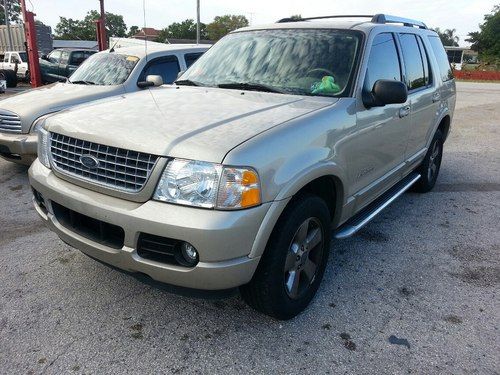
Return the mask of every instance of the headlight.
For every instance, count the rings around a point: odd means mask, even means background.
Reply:
[[[50,168],[49,153],[49,146],[50,136],[49,132],[45,130],[42,125],[37,131],[38,135],[38,143],[37,148],[38,158],[43,165],[48,168]]]
[[[227,210],[252,207],[261,203],[259,178],[256,172],[250,168],[224,167],[219,164],[197,161],[178,159],[173,159],[166,167],[160,179],[154,195],[154,199],[172,203],[208,208],[215,208]]]

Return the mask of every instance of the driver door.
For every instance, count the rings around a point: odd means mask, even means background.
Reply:
[[[350,148],[349,170],[350,178],[350,196],[354,196],[356,201],[355,210],[358,211],[368,204],[401,179],[401,173],[404,162],[404,157],[409,135],[410,123],[410,106],[409,101],[403,104],[390,104],[380,107],[365,108],[359,96],[357,106],[357,129]],[[382,33],[375,36],[371,45],[364,83],[363,90],[371,91],[375,82],[381,79],[402,81],[402,66],[396,42],[392,33]]]

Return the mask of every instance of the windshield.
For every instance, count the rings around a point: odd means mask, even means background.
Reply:
[[[23,62],[27,62],[27,56],[26,52],[18,52],[21,60]]]
[[[78,69],[72,74],[69,80],[71,83],[101,85],[113,85],[122,84],[128,77],[139,60],[138,56],[124,55],[116,53],[101,53],[99,54],[94,54],[82,63]]]
[[[360,34],[350,31],[319,29],[275,29],[233,33],[223,38],[204,54],[182,77],[180,83],[214,87],[250,89],[261,91],[272,91],[298,95],[347,96],[360,43]]]

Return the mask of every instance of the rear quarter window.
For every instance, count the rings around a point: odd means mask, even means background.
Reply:
[[[453,79],[453,73],[445,50],[438,36],[430,36],[428,37],[431,47],[432,51],[434,54],[438,63],[439,70],[439,74],[443,82]]]

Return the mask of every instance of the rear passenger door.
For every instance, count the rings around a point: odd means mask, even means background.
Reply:
[[[158,75],[162,77],[164,84],[170,84],[175,81],[180,70],[179,62],[177,56],[173,55],[157,58],[152,60],[145,66],[137,82],[144,81],[148,75]]]
[[[430,133],[436,120],[436,115],[439,104],[440,97],[438,88],[433,82],[430,72],[431,72],[428,54],[426,49],[420,36],[412,33],[399,33],[399,40],[404,62],[404,77],[408,90],[408,97],[410,101],[411,112],[410,117],[410,128],[407,148],[405,154],[405,159],[410,161],[407,168],[411,169],[412,165],[411,161],[417,161],[425,154],[426,140],[431,136]]]
[[[362,98],[358,98],[357,131],[353,138],[353,146],[349,147],[348,158],[351,187],[350,194],[354,194],[356,201],[356,210],[360,209],[377,197],[400,179],[408,137],[410,121],[408,102],[401,104],[393,104],[377,107],[366,108],[362,102]],[[363,88],[363,92],[371,92],[375,82],[382,79],[402,81],[402,65],[393,33],[382,33],[375,36],[371,44]]]

